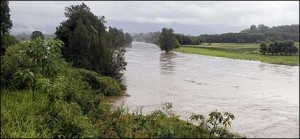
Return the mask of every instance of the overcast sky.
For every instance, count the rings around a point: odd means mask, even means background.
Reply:
[[[115,2],[111,1],[88,1],[84,3],[88,5],[93,13],[98,16],[104,15],[108,21],[107,26],[113,26],[124,29],[124,31],[135,33],[139,32],[158,31],[162,26],[172,27],[175,31],[188,34],[199,34],[206,33],[210,34],[214,33],[237,32],[253,24],[257,25],[262,23],[268,26],[299,24],[299,1],[289,1],[285,2],[281,1],[258,1],[260,2],[226,1],[223,2],[219,1],[197,1],[192,2],[176,1],[177,2],[167,1],[162,2],[154,1],[129,1],[119,1]],[[76,1],[74,2],[66,1],[62,1],[58,2],[52,1],[10,1],[9,4],[11,12],[11,18],[13,22],[13,28],[10,33],[31,32],[35,30],[40,30],[46,33],[53,33],[61,21],[65,20],[64,13],[65,7],[74,4],[79,4],[83,2]]]

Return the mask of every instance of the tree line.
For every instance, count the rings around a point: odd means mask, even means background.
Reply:
[[[212,34],[205,34],[197,36],[186,35],[182,34],[175,34],[177,41],[182,45],[200,45],[203,43],[255,43],[263,41],[287,40],[292,40],[298,42],[299,42],[299,25],[287,25],[271,27],[271,28],[262,24],[261,24],[257,26],[253,25],[248,29],[242,30],[242,31],[238,33],[234,33]],[[158,44],[158,39],[161,32],[151,32],[146,34],[140,33],[142,34],[136,34],[133,38],[137,41],[144,41],[148,43],[151,43]]]
[[[295,42],[291,40],[286,40],[284,41],[279,41],[265,42],[261,42],[260,46],[260,50],[259,51],[263,54],[281,55],[290,55],[298,53],[298,49],[295,45]]]

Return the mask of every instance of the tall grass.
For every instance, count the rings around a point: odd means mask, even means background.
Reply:
[[[48,137],[49,132],[50,132],[47,126],[44,122],[43,115],[40,114],[41,110],[46,108],[48,101],[45,94],[37,93],[35,97],[36,97],[35,101],[32,100],[32,92],[27,90],[19,91],[1,90],[1,137],[17,138],[22,137],[29,138],[44,137]]]

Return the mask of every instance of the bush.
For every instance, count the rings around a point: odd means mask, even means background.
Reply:
[[[288,40],[284,40],[286,41],[275,41],[267,43],[265,42],[261,42],[260,46],[260,50],[259,51],[263,54],[269,54],[271,53],[272,55],[277,54],[277,55],[286,54],[284,55],[290,54],[288,55],[296,54],[298,53],[298,49],[295,45],[294,41]]]
[[[21,43],[14,46],[9,47],[4,55],[1,59],[1,85],[6,86],[12,86],[11,81],[12,83],[12,76],[15,72],[29,69],[29,70],[35,74],[41,74],[47,77],[52,77],[62,70],[65,63],[61,56],[60,48],[63,44],[61,42],[53,39],[47,41],[40,39],[35,39],[34,41]]]
[[[20,44],[19,44],[12,46],[7,49],[4,56],[1,59],[1,87],[12,87],[13,85],[13,81],[12,76],[15,72],[31,68],[33,66],[30,60],[30,57],[24,53],[23,54],[24,49],[24,45]]]
[[[43,111],[44,121],[48,126],[50,131],[52,131],[51,136],[51,137],[58,138],[72,138],[89,137],[93,137],[95,132],[93,130],[93,125],[89,123],[88,117],[87,117],[81,114],[80,107],[77,103],[67,103],[63,101],[59,100],[54,103],[54,104],[49,106]]]
[[[102,94],[106,96],[110,96],[121,95],[123,91],[122,91],[121,87],[118,82],[113,79],[113,78],[105,76],[102,76],[98,74],[95,72],[90,71],[86,70],[80,69],[80,74],[83,75],[83,79],[89,84],[94,92],[98,94]]]

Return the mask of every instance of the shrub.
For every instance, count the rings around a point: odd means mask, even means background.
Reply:
[[[12,87],[13,85],[13,80],[12,76],[15,72],[27,69],[30,69],[32,66],[32,64],[30,60],[30,57],[25,54],[27,53],[23,53],[24,51],[24,45],[20,44],[19,44],[12,46],[7,49],[4,56],[2,57],[1,58],[1,87]]]
[[[262,42],[260,45],[260,50],[259,50],[264,56],[267,51],[267,43],[266,42]]]
[[[98,94],[102,94],[106,96],[111,96],[120,95],[122,94],[122,90],[121,87],[117,81],[116,81],[112,78],[111,77],[103,76],[100,75],[95,72],[90,71],[81,69],[80,72],[83,76],[84,80],[89,84],[94,92]]]
[[[275,54],[286,54],[284,55],[290,54],[288,55],[296,54],[298,53],[298,49],[295,45],[294,41],[288,40],[284,40],[286,41],[275,41],[267,43],[263,42],[262,41],[260,45],[260,49],[259,51],[263,54],[271,53],[272,55]]]
[[[51,137],[58,138],[71,138],[90,137],[94,136],[93,125],[89,123],[88,117],[85,116],[81,113],[79,104],[73,103],[67,103],[63,101],[59,100],[54,103],[54,104],[49,106],[43,111],[45,123],[48,125],[49,129],[52,133],[51,132]]]

